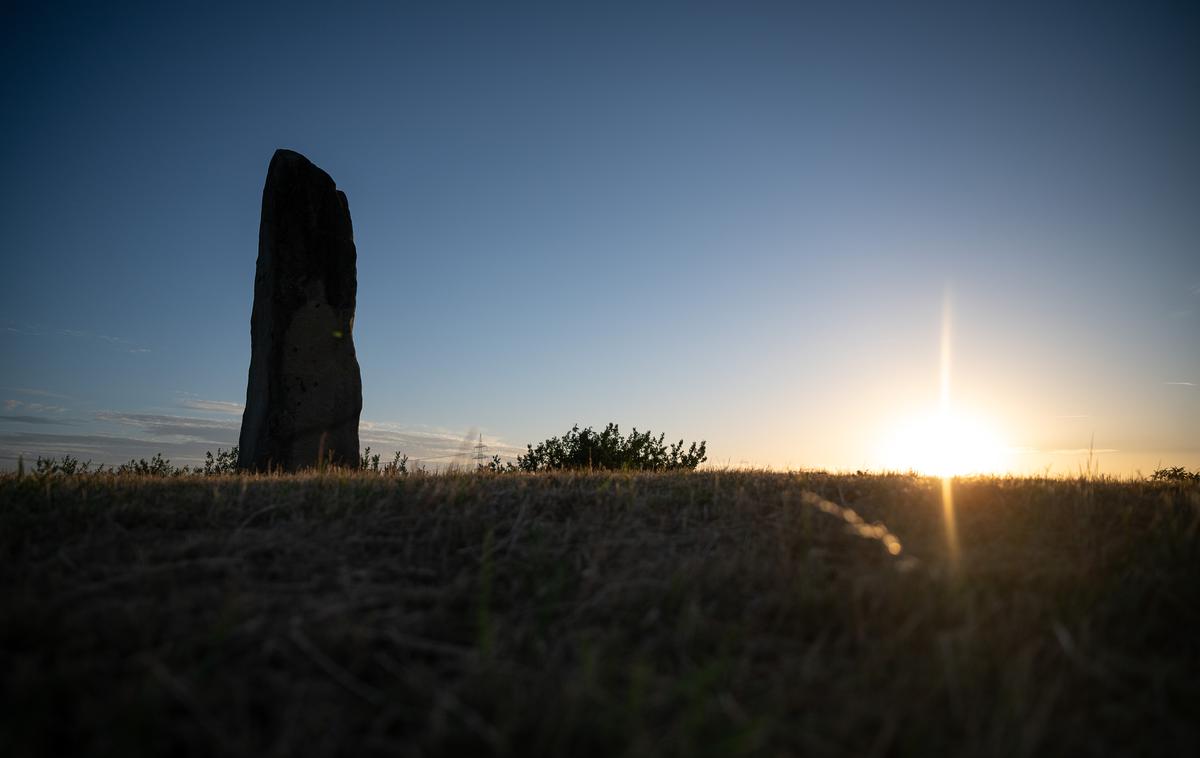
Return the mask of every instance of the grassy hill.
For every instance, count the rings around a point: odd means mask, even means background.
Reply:
[[[958,556],[948,549],[940,480],[907,477],[709,472],[667,474],[408,475],[339,472],[284,477],[10,476],[0,477],[0,753],[7,755],[876,755],[1187,755],[1200,743],[1200,484],[987,478],[954,483]]]

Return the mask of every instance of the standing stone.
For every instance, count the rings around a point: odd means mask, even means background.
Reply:
[[[362,403],[361,378],[352,337],[356,297],[356,251],[347,199],[330,176],[295,151],[279,149],[272,158],[264,187],[251,328],[252,348],[247,395],[239,443],[240,469],[293,471],[326,462],[357,467],[359,463],[358,426]]]

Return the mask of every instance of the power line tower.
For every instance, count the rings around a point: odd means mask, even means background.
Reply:
[[[484,468],[484,461],[487,459],[486,454],[487,446],[482,441],[482,434],[480,433],[477,444],[473,447],[475,451],[474,458],[477,464],[477,468]]]

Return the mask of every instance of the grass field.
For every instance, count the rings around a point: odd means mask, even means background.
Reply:
[[[980,479],[954,483],[958,557],[948,548],[940,480],[910,477],[708,472],[675,474],[380,475],[329,473],[287,477],[7,476],[0,478],[0,662],[3,672],[0,749],[2,755],[845,755],[1186,755],[1200,746],[1200,485],[1096,480]]]

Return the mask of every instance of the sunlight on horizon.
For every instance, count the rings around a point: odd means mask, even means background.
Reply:
[[[951,396],[951,374],[952,356],[950,292],[947,288],[943,301],[940,353],[940,400],[938,410],[902,420],[889,431],[883,443],[881,462],[886,469],[912,471],[942,478],[974,474],[1006,474],[1012,463],[1011,449],[1005,442],[994,423],[976,413],[954,409]]]
[[[912,470],[929,476],[950,477],[977,474],[1002,474],[1008,472],[1012,462],[1011,452],[993,426],[979,417],[950,411],[937,413],[904,422],[894,429],[885,443],[882,462],[885,469],[904,471]]]

